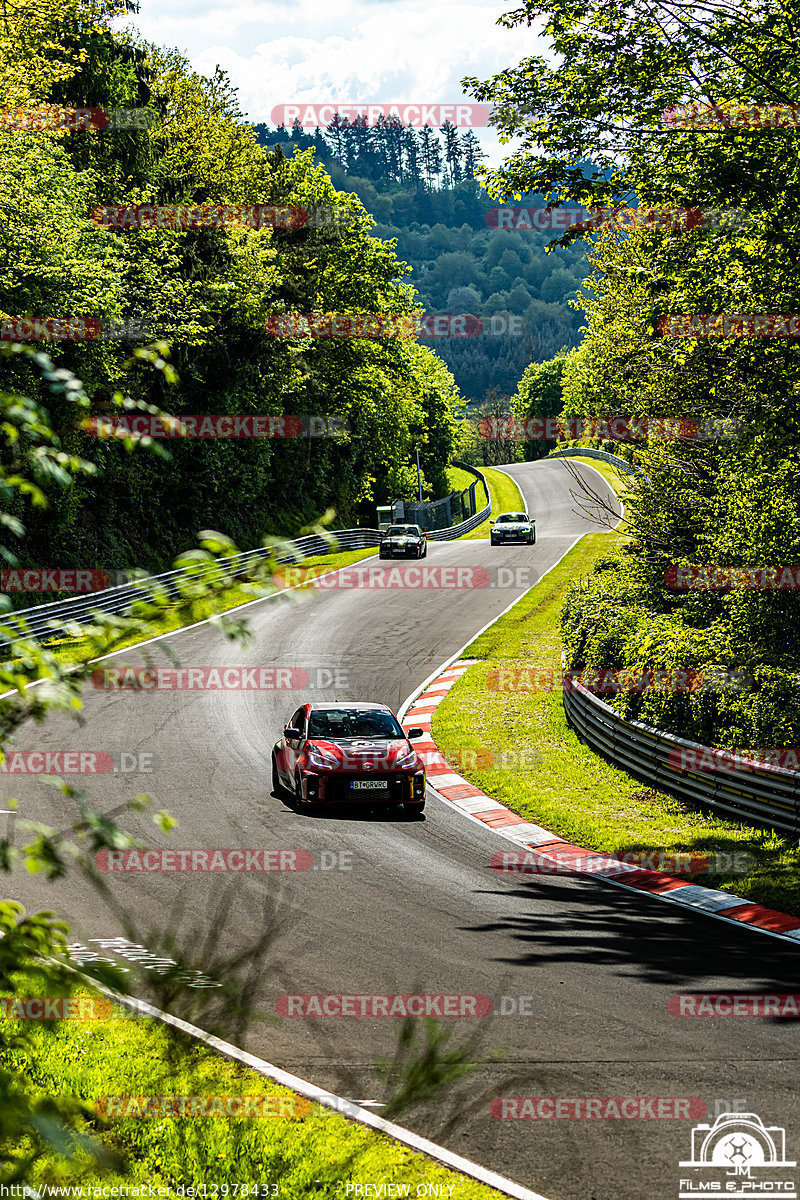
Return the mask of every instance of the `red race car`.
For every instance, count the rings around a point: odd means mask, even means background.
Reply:
[[[386,705],[367,703],[322,703],[302,705],[293,715],[272,751],[272,785],[275,796],[288,795],[301,808],[309,810],[335,804],[363,803],[402,807],[407,815],[421,814],[425,808],[425,769],[408,739],[423,736],[423,729],[411,729],[407,737],[392,711]]]

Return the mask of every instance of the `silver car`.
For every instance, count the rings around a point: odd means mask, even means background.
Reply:
[[[512,542],[521,542],[530,545],[535,543],[535,521],[524,513],[514,512],[500,513],[490,529],[490,540],[492,546],[506,544]]]

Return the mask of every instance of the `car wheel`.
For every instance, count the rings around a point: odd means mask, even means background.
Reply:
[[[274,795],[283,798],[286,794],[286,790],[279,777],[277,766],[276,756],[273,751],[272,758],[272,791]]]
[[[427,542],[423,548],[422,557],[425,558],[427,557]]]
[[[496,546],[497,544],[496,540],[492,537],[490,539],[491,546]]]
[[[532,535],[531,544],[535,544],[536,540],[536,535],[534,530]]]
[[[418,802],[408,802],[403,805],[404,814],[408,819],[412,819],[423,814],[425,807],[425,800]]]

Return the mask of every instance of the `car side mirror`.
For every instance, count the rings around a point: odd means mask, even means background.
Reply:
[[[288,740],[300,740],[302,736],[300,730],[293,727],[286,727],[284,730],[284,738]]]
[[[423,729],[415,727],[410,729],[407,735],[409,740],[416,739],[420,737],[424,736],[425,731]]]

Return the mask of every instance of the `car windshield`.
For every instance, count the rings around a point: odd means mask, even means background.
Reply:
[[[405,734],[392,714],[384,710],[346,709],[320,709],[311,711],[309,720],[308,737],[336,739],[345,738],[404,738]]]
[[[398,535],[418,535],[418,528],[412,525],[396,525],[390,527],[387,531],[387,535],[391,536]]]
[[[524,513],[506,513],[498,515],[498,523],[527,523],[528,519]]]

